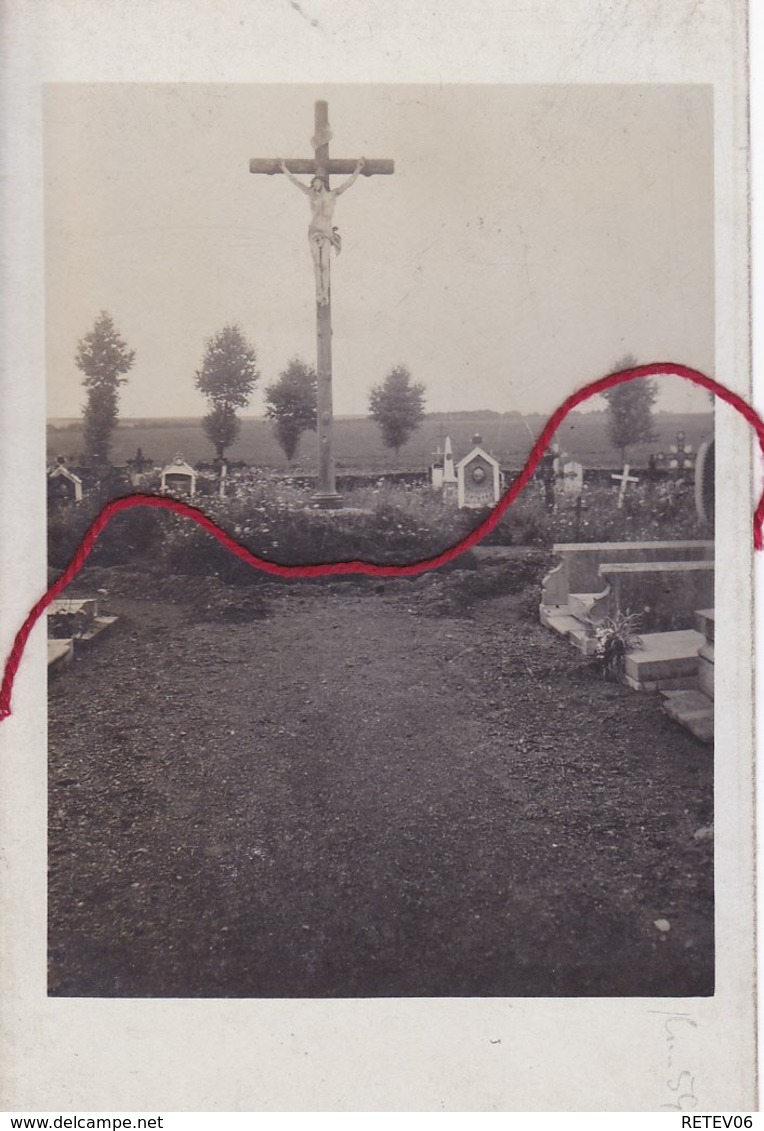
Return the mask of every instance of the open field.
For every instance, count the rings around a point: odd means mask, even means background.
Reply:
[[[537,415],[508,414],[464,419],[428,415],[419,430],[402,449],[396,465],[394,454],[383,447],[377,425],[365,418],[338,418],[335,423],[335,455],[337,468],[380,469],[422,469],[429,465],[438,444],[450,434],[457,460],[469,450],[474,433],[482,435],[484,445],[506,467],[521,467],[536,436],[540,433],[547,418]],[[122,465],[141,448],[145,456],[160,466],[179,454],[192,463],[212,459],[214,453],[196,418],[122,421],[113,436],[112,461]],[[609,445],[605,413],[572,413],[557,433],[557,440],[568,454],[588,467],[620,467],[619,454]],[[696,451],[698,443],[713,436],[713,412],[698,414],[655,414],[656,442],[633,447],[628,453],[632,467],[646,466],[649,454],[668,449],[680,429]],[[239,439],[228,454],[230,458],[267,467],[284,468],[287,463],[273,435],[271,423],[260,418],[244,418]],[[83,447],[81,421],[58,421],[48,427],[47,445],[50,462],[60,455],[76,461]],[[303,435],[297,458],[298,465],[307,470],[315,468],[315,434]]]

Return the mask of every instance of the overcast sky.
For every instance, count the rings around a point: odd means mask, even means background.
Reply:
[[[206,405],[193,386],[207,337],[234,320],[256,347],[262,379],[248,412],[262,411],[262,390],[295,354],[315,362],[314,282],[307,239],[308,201],[285,178],[250,175],[250,157],[310,157],[315,98],[328,99],[333,156],[394,158],[395,175],[362,178],[338,202],[335,219],[343,238],[343,253],[331,263],[335,412],[366,413],[369,387],[402,361],[427,388],[427,409],[446,411],[474,408],[548,413],[578,384],[604,374],[627,352],[642,362],[675,360],[714,374],[712,97],[710,88],[658,86],[431,86],[69,85],[46,87],[45,132],[48,411],[54,417],[79,415],[84,397],[73,353],[101,309],[108,309],[137,358],[121,397],[122,416],[201,415]],[[676,380],[667,382],[658,407],[708,411],[708,396]]]

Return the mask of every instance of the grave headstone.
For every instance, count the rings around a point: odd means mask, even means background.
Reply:
[[[83,484],[81,478],[66,467],[60,461],[53,470],[49,473],[48,482],[49,497],[57,500],[78,502],[82,500],[83,494]]]
[[[185,493],[192,497],[196,494],[196,488],[198,475],[195,469],[185,462],[181,456],[177,457],[161,471],[160,492]]]
[[[437,449],[433,454],[433,462],[430,468],[430,482],[433,490],[438,490],[442,489],[443,483],[443,454],[440,450],[440,444]]]
[[[501,491],[499,463],[478,445],[456,465],[458,505],[460,509],[477,509],[494,506],[499,500]]]
[[[444,502],[454,502],[457,497],[457,476],[454,461],[451,437],[446,435],[443,453],[438,450],[435,454],[435,460],[431,468],[431,484],[433,488],[441,490]]]
[[[457,477],[453,454],[452,443],[450,436],[446,436],[444,445],[443,466],[443,479],[444,485],[449,483],[453,484],[457,484]]]
[[[584,470],[582,464],[574,460],[563,463],[559,480],[559,488],[561,496],[567,500],[574,501],[581,497],[583,486]]]

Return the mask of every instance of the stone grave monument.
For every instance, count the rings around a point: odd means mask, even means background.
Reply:
[[[83,495],[83,484],[81,478],[67,468],[63,463],[59,462],[53,470],[48,474],[48,495],[50,499],[66,502],[81,502]]]
[[[433,490],[441,490],[443,486],[443,471],[444,467],[443,454],[440,450],[440,444],[433,454],[433,462],[430,467],[430,483]]]
[[[561,468],[558,481],[558,488],[560,496],[563,501],[575,502],[581,495],[583,490],[584,470],[583,466],[579,461],[571,460],[564,463]]]
[[[452,442],[450,436],[445,438],[443,461],[443,501],[453,503],[457,498],[458,487],[456,467],[454,461]]]
[[[714,619],[714,544],[712,540],[679,540],[675,541],[554,544],[553,550],[560,562],[544,577],[540,610],[540,622],[563,636],[586,656],[596,653],[598,627],[619,612],[636,614],[640,620],[636,631],[642,645],[626,655],[625,682],[636,691],[661,692],[666,712],[706,743],[713,739]]]
[[[117,617],[100,613],[98,598],[58,598],[52,602],[47,612],[48,630],[48,670],[52,673],[69,664],[75,658],[90,647],[96,639],[116,622]]]
[[[176,456],[173,461],[162,469],[160,487],[160,492],[182,493],[193,497],[196,493],[196,487],[198,475],[195,469],[185,462],[182,456]]]
[[[499,500],[501,492],[501,477],[499,463],[481,447],[482,439],[479,435],[473,438],[474,447],[456,466],[458,505],[460,509],[480,509],[494,506]]]
[[[446,436],[444,443],[444,449],[442,454],[439,449],[434,454],[435,458],[430,471],[431,486],[435,490],[442,490],[444,494],[444,500],[456,498],[457,476],[454,461],[452,443],[450,436]]]

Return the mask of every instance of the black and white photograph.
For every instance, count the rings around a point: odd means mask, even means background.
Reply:
[[[429,8],[389,0],[156,0],[146,7],[77,0],[8,0],[4,8],[0,382],[0,640],[6,665],[0,700],[0,1026],[3,1106],[14,1112],[157,1116],[262,1112],[513,1112],[751,1112],[756,1106],[754,571],[753,525],[762,464],[745,406],[759,407],[753,375],[749,55],[746,1],[478,0]],[[709,378],[717,399],[676,372]]]
[[[47,995],[51,998],[367,999],[378,998],[711,998],[716,988],[714,848],[715,408],[710,393],[668,373],[626,382],[581,403],[558,428],[532,478],[489,535],[442,567],[407,576],[275,577],[240,560],[186,515],[138,505],[113,517],[81,571],[48,611],[48,794]],[[687,83],[105,83],[49,83],[43,91],[47,544],[49,582],[61,574],[104,504],[125,495],[159,495],[188,503],[265,561],[295,566],[358,561],[393,567],[425,561],[460,542],[490,514],[524,466],[550,415],[575,388],[635,365],[680,363],[716,377],[714,87]]]

